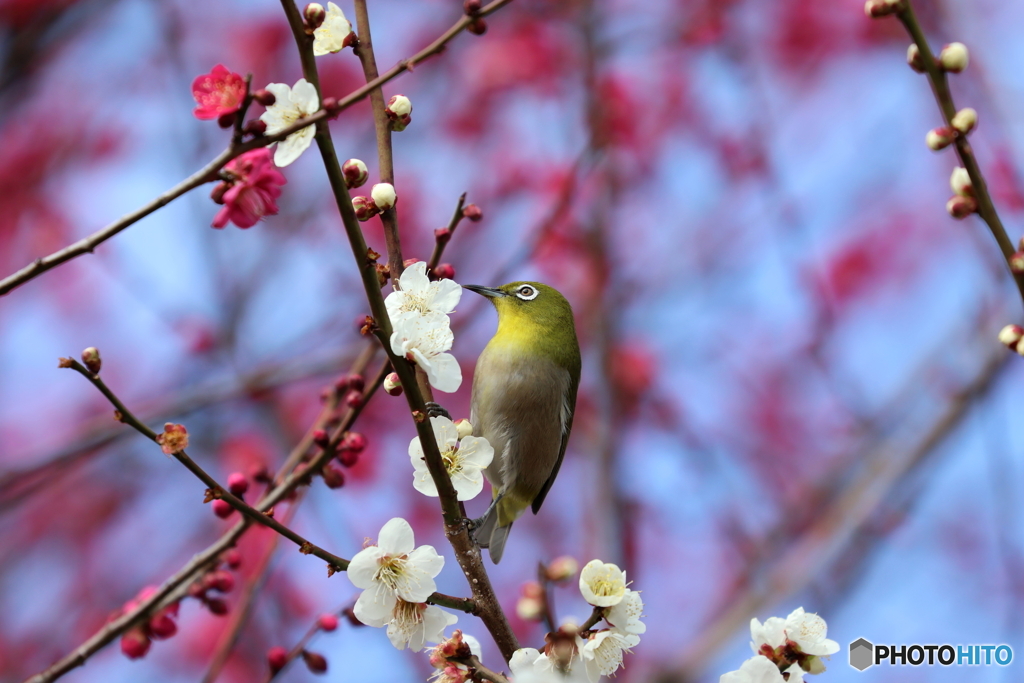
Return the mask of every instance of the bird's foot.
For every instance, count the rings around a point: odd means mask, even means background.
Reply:
[[[450,413],[438,403],[432,402],[426,402],[427,414],[430,417],[444,417],[450,420],[452,419]]]

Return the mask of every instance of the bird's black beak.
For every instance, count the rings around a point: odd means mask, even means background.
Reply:
[[[507,296],[506,293],[498,289],[475,285],[462,285],[463,288],[477,293],[488,298],[501,298]]]

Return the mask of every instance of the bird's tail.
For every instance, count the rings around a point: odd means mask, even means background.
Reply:
[[[510,520],[505,526],[499,525],[499,503],[502,498],[498,497],[488,509],[481,519],[474,532],[474,539],[481,548],[487,548],[492,562],[496,564],[500,562],[512,524]]]

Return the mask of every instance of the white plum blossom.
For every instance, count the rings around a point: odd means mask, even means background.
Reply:
[[[625,594],[620,602],[605,611],[605,620],[618,631],[631,634],[644,634],[647,626],[640,621],[644,606],[639,592],[627,588]]]
[[[589,604],[600,607],[608,607],[618,604],[626,594],[626,573],[613,564],[594,559],[586,564],[581,572],[579,582],[581,593]]]
[[[416,363],[427,375],[430,385],[441,392],[452,393],[458,389],[462,381],[461,369],[455,357],[449,353],[454,340],[448,317],[444,315],[434,314],[407,318],[398,321],[394,326],[390,342],[394,353]]]
[[[431,545],[415,547],[413,531],[408,522],[401,518],[393,518],[386,523],[380,532],[377,545],[364,548],[352,558],[347,573],[350,580],[356,587],[364,589],[354,606],[354,615],[363,623],[387,623],[395,618],[396,605],[400,599],[412,603],[423,603],[437,589],[434,580],[444,566],[444,560]]]
[[[719,683],[803,683],[803,671],[796,663],[789,667],[786,672],[789,676],[788,682],[784,677],[774,662],[766,657],[758,655],[749,659],[742,664],[739,670],[726,673],[720,676]]]
[[[334,2],[328,2],[326,16],[323,22],[314,32],[313,53],[317,56],[339,52],[345,47],[345,40],[352,31],[351,23],[347,19],[343,11]]]
[[[585,642],[581,637],[577,636],[577,649],[590,683],[595,683],[603,675],[610,675],[623,665],[623,654],[639,643],[640,638],[636,635],[612,629],[593,632]]]
[[[381,617],[359,618],[367,625],[377,627],[387,626],[387,635],[395,648],[402,650],[407,647],[414,652],[422,650],[427,642],[436,643],[443,639],[443,632],[448,626],[457,622],[457,616],[445,611],[439,607],[420,602],[409,602],[399,598],[390,614]]]
[[[430,418],[431,426],[446,469],[460,501],[471,500],[481,492],[483,487],[483,471],[493,460],[494,451],[487,440],[481,437],[467,436],[460,441],[458,429],[450,419],[438,416]],[[411,440],[409,447],[409,455],[414,468],[414,488],[425,495],[435,497],[440,495],[427,467],[420,438],[416,437]]]
[[[462,287],[450,279],[442,279],[432,283],[426,273],[427,263],[419,261],[406,268],[398,280],[398,289],[388,294],[384,302],[393,325],[399,320],[435,314],[449,315],[461,299]]]
[[[798,607],[784,619],[775,616],[768,619],[763,624],[754,617],[751,621],[751,647],[755,653],[759,653],[762,646],[767,645],[773,649],[780,647],[789,640],[794,642],[803,654],[819,656],[830,655],[838,652],[839,646],[837,642],[826,638],[827,626],[825,620],[816,614],[806,613],[802,607]]]
[[[296,82],[293,87],[280,83],[270,83],[265,88],[275,96],[275,103],[267,108],[260,118],[266,125],[266,135],[274,135],[282,131],[297,121],[318,111],[320,107],[319,98],[315,87],[303,78]],[[277,143],[274,155],[274,162],[279,167],[284,167],[294,162],[310,145],[315,135],[315,126],[311,124],[290,135],[282,141]]]
[[[379,210],[383,211],[392,208],[395,204],[397,200],[396,192],[393,186],[389,183],[378,183],[373,186],[371,190],[371,197]]]

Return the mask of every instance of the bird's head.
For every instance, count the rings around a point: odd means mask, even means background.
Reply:
[[[496,308],[499,318],[499,328],[508,325],[539,327],[555,332],[566,327],[573,330],[573,314],[569,303],[556,289],[544,284],[535,282],[519,281],[506,284],[496,288],[464,284],[464,288],[487,297]]]

